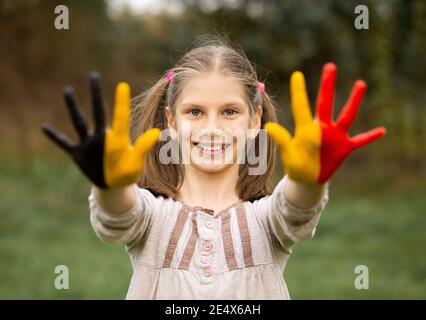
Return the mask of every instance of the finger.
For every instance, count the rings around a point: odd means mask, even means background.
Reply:
[[[337,120],[337,125],[343,129],[343,130],[347,131],[355,119],[359,110],[362,100],[365,94],[366,88],[366,84],[363,80],[358,80],[354,85],[350,96],[348,100],[344,106]]]
[[[324,65],[323,69],[320,83],[320,87],[317,98],[316,105],[316,110],[318,119],[326,123],[331,123],[332,121],[333,108],[334,98],[334,94],[336,78],[336,65],[332,63],[328,63]]]
[[[383,127],[379,127],[367,132],[360,134],[356,135],[355,137],[351,138],[352,146],[353,144],[353,149],[357,149],[362,147],[382,137],[386,134],[386,129]]]
[[[49,124],[48,123],[44,123],[41,128],[42,128],[42,130],[47,136],[49,138],[56,144],[68,153],[72,153],[71,152],[75,147],[75,145],[69,140],[67,136],[61,133],[60,133]]]
[[[143,158],[154,146],[158,141],[159,140],[161,131],[157,128],[153,128],[148,130],[144,133],[136,140],[135,145],[135,150],[137,155],[142,157]]]
[[[306,89],[305,80],[303,74],[299,71],[297,71],[292,74],[290,82],[291,90],[291,100],[292,110],[295,122],[295,127],[302,126],[308,124],[312,122],[312,114],[310,109],[309,102]]]
[[[72,87],[66,87],[64,91],[64,96],[68,110],[71,116],[73,124],[82,142],[87,136],[88,132],[87,123],[83,114],[79,107],[77,105],[74,93]]]
[[[112,126],[112,130],[119,135],[128,135],[129,128],[130,114],[130,89],[129,85],[125,82],[121,82],[116,86],[115,101],[114,114]]]
[[[101,96],[100,83],[100,75],[96,72],[92,72],[90,75],[90,85],[92,97],[92,105],[93,117],[95,124],[95,132],[98,133],[105,131],[105,113],[103,105]]]
[[[268,135],[277,143],[280,149],[281,150],[285,152],[290,144],[292,139],[290,134],[287,129],[286,129],[277,123],[269,122],[264,125],[264,127],[266,130]]]

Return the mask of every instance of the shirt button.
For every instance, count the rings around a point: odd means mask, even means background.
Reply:
[[[212,275],[212,271],[211,268],[206,268],[208,269],[204,269],[203,274],[205,277],[210,277]]]
[[[210,229],[214,228],[213,227],[213,223],[211,221],[207,220],[205,223],[205,226]]]
[[[209,263],[209,257],[205,256],[201,257],[201,263],[206,265],[207,264]]]
[[[203,246],[204,250],[209,252],[210,251],[212,250],[213,246],[211,242],[207,241],[205,241]]]

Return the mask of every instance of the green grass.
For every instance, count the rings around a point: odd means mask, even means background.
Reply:
[[[314,239],[295,247],[284,274],[293,299],[426,299],[426,257],[425,253],[426,237],[426,200],[424,196],[425,185],[419,183],[407,186],[390,186],[385,184],[360,188],[351,188],[345,191],[341,190],[343,185],[332,185],[330,192],[330,201],[321,219]],[[355,275],[354,270],[357,265],[364,265],[368,267],[369,275],[369,290],[356,290],[354,286]]]
[[[88,203],[89,185],[72,163],[45,159],[27,162],[26,166],[18,162],[11,165],[0,164],[0,299],[97,299],[121,299],[125,297],[131,275],[130,261],[123,247],[104,244],[95,235],[90,225]],[[333,298],[342,299],[395,299],[426,298],[426,220],[425,183],[393,184],[389,181],[381,181],[375,184],[346,186],[341,182],[332,183],[329,204],[324,212],[314,239],[297,246],[287,265],[284,275],[292,298],[297,299]],[[54,286],[55,275],[54,270],[57,265],[65,265],[69,267],[70,290],[57,290]],[[357,265],[366,265],[369,269],[369,290],[355,290],[354,285],[354,270]]]
[[[79,298],[86,299],[120,299],[125,297],[131,274],[131,268],[129,258],[122,247],[105,244],[96,237],[90,225],[88,203],[89,185],[71,163],[66,165],[51,164],[47,160],[35,162],[23,169],[1,167],[0,192],[0,298],[5,299],[75,299]],[[54,282],[56,275],[54,271],[57,265],[66,265],[69,270],[69,290],[55,290]]]

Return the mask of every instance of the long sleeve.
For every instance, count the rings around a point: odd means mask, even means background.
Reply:
[[[258,202],[262,209],[257,211],[261,214],[261,219],[263,219],[273,238],[277,240],[285,251],[291,254],[291,249],[293,245],[313,237],[322,212],[328,201],[328,183],[323,196],[317,204],[309,208],[299,208],[288,201],[285,196],[284,189],[289,177],[284,176],[282,180],[277,185],[272,194],[263,201]]]
[[[136,201],[133,207],[122,213],[114,214],[107,212],[97,201],[93,189],[92,189],[88,198],[90,210],[90,218],[93,229],[99,238],[108,243],[113,244],[122,244],[131,247],[142,239],[151,222],[153,210],[152,205],[152,199],[153,195],[147,190],[139,188],[135,183],[134,185],[134,189],[136,196]]]

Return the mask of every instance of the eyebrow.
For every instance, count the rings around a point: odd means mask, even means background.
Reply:
[[[180,106],[185,107],[198,107],[202,108],[205,107],[199,104],[187,102],[185,102],[180,104],[182,105]],[[230,102],[223,104],[221,107],[227,106],[234,105],[244,106],[244,104],[240,101],[230,101]]]

